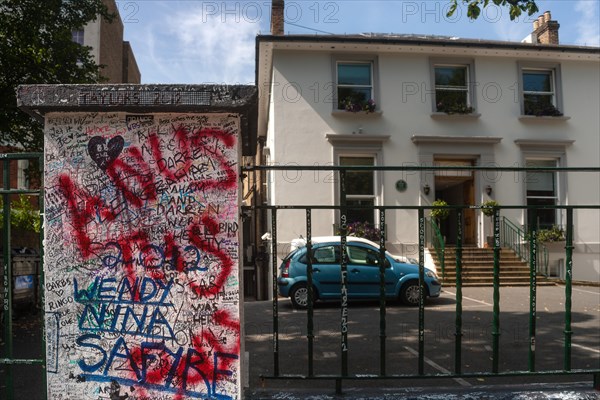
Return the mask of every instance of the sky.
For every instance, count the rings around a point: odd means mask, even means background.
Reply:
[[[117,4],[125,30],[125,40],[130,41],[142,76],[142,83],[183,84],[254,84],[255,40],[257,34],[269,34],[271,0],[238,1],[164,0],[120,0]],[[514,21],[510,20],[507,8],[496,6],[491,2],[475,22],[466,17],[466,7],[460,7],[452,17],[446,17],[449,1],[425,0],[345,0],[341,1],[285,0],[285,34],[353,34],[365,32],[434,35],[476,39],[519,41],[531,33],[533,20],[547,9],[560,24],[559,35],[561,44],[600,46],[600,0],[538,0],[539,13],[531,17],[523,15]]]

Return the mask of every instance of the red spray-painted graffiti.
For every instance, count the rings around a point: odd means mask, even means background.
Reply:
[[[141,133],[147,139],[136,146],[127,139],[92,137],[89,154],[108,181],[102,192],[87,189],[72,170],[56,174],[56,191],[67,205],[62,232],[74,239],[81,263],[97,265],[96,271],[74,277],[74,304],[80,307],[77,318],[80,334],[75,343],[83,354],[77,364],[81,372],[77,379],[79,383],[110,383],[110,391],[117,399],[123,388],[131,387],[128,398],[151,398],[154,393],[168,393],[175,399],[203,396],[227,399],[236,398],[230,387],[237,387],[240,344],[239,337],[240,326],[235,307],[219,305],[219,300],[232,297],[226,288],[237,282],[235,241],[230,241],[238,224],[234,222],[224,222],[219,211],[223,207],[235,209],[235,205],[205,206],[209,199],[223,197],[222,193],[235,193],[237,189],[237,175],[231,155],[237,143],[236,134],[222,129],[172,124],[169,130],[149,128]],[[159,210],[175,214],[171,228],[164,229]],[[178,318],[192,308],[196,312],[192,324],[181,323]],[[111,230],[104,227],[111,224],[117,227]],[[224,227],[234,227],[232,231],[224,231]]]

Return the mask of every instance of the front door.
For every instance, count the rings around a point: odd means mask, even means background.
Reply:
[[[473,173],[470,171],[436,171],[435,182],[435,199],[440,199],[445,201],[450,205],[460,205],[469,206],[475,204],[474,185]],[[477,216],[474,209],[466,208],[463,211],[462,229],[464,245],[472,245],[476,244],[477,234]],[[446,243],[451,245],[456,243],[458,230],[457,221],[457,215],[455,210],[451,210],[449,217],[441,223],[440,229],[442,234],[446,239]],[[435,166],[473,166],[473,160],[439,159],[435,159]]]

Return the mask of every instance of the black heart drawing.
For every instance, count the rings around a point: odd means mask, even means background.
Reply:
[[[96,136],[91,138],[88,144],[88,151],[91,157],[102,170],[106,170],[119,155],[123,149],[124,143],[124,139],[120,136],[116,136],[110,139],[107,144],[105,137]]]

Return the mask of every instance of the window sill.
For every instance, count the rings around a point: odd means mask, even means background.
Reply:
[[[378,110],[371,112],[361,111],[355,112],[343,110],[335,110],[331,113],[333,117],[352,118],[362,118],[369,117],[367,118],[379,117],[382,115],[382,111]]]
[[[482,115],[479,113],[472,113],[464,114],[456,113],[450,114],[442,112],[432,112],[430,116],[433,119],[446,120],[450,120],[455,119],[453,120],[463,119],[472,120],[477,119]]]
[[[518,119],[524,122],[535,121],[566,121],[570,119],[572,118],[569,116],[545,116],[525,115],[520,115]]]

